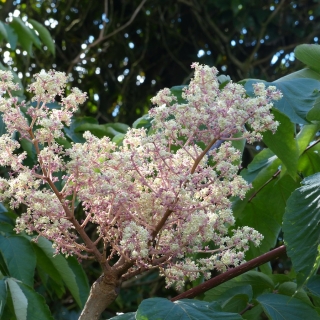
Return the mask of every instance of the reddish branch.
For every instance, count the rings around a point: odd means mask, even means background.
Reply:
[[[189,290],[172,298],[171,301],[173,302],[178,300],[187,298],[191,299],[219,285],[240,275],[261,265],[277,258],[286,253],[286,247],[283,245],[247,262],[239,266],[229,270],[228,271],[217,276]]]

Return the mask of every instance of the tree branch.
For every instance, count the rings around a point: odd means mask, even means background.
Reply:
[[[104,36],[103,36],[105,29],[105,23],[104,26],[100,32],[99,36],[96,41],[95,41],[88,45],[85,49],[81,50],[77,56],[73,59],[68,69],[67,74],[71,72],[75,64],[76,64],[80,61],[80,57],[82,53],[87,52],[92,48],[96,46],[102,42],[113,36],[130,25],[135,19],[137,15],[147,0],[142,0],[141,2],[134,12],[131,17],[125,24],[108,34]],[[107,11],[107,6],[106,9]]]
[[[185,292],[176,296],[171,299],[172,302],[182,299],[188,298],[189,299],[193,298],[219,285],[240,275],[257,267],[261,265],[277,258],[286,253],[286,247],[283,245],[271,251],[249,261],[241,265],[227,271]]]

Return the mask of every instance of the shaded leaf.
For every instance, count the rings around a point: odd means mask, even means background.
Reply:
[[[303,186],[293,192],[287,202],[286,210],[284,216],[283,226],[284,236],[284,240],[287,246],[287,255],[291,258],[294,269],[298,274],[297,279],[298,286],[301,286],[312,274],[318,255],[318,248],[320,240],[320,230],[319,226],[320,218],[320,213],[319,209],[320,203],[320,173],[315,174],[306,178],[302,182]]]
[[[317,132],[320,128],[320,124],[312,124],[308,125],[304,125],[299,133],[296,138],[298,144],[299,150],[299,155],[301,155],[305,150],[308,146],[311,141],[313,141],[315,136]]]
[[[27,239],[23,237],[18,235],[14,236],[2,236],[0,233],[0,249],[3,257],[5,261],[11,276],[31,286],[33,286],[34,281],[33,277],[36,264],[36,257],[33,249],[30,243]]]
[[[75,276],[76,281],[79,292],[80,299],[82,303],[82,306],[84,306],[88,298],[90,290],[90,288],[87,276],[82,267],[79,263],[77,259],[74,257],[68,257],[67,260],[69,266],[73,272]]]
[[[258,173],[252,183],[253,188],[248,192],[244,200],[239,199],[233,202],[233,211],[236,218],[236,226],[249,226],[260,232],[265,237],[259,247],[250,246],[249,250],[246,254],[246,259],[249,260],[258,256],[266,252],[275,247],[281,227],[283,215],[285,211],[286,201],[290,195],[300,184],[294,181],[288,174],[281,177],[277,174],[281,161],[276,159]]]
[[[151,298],[143,301],[140,305],[137,311],[136,318],[138,320],[172,319],[189,320],[193,319],[196,320],[223,319],[234,320],[243,319],[239,314],[223,312],[220,311],[220,307],[215,303],[209,303],[202,301],[185,299],[174,302],[174,303],[164,298]]]
[[[249,96],[254,96],[253,91],[253,84],[259,82],[263,82],[267,86],[276,86],[283,94],[283,98],[278,101],[274,101],[274,107],[287,116],[293,123],[304,124],[308,124],[307,116],[308,112],[312,109],[319,95],[318,88],[319,90],[319,81],[313,79],[297,78],[288,80],[284,80],[277,82],[267,82],[260,80],[255,80],[251,79],[246,81],[245,88]]]
[[[292,320],[311,319],[315,320],[320,319],[320,317],[316,310],[307,304],[293,297],[290,297],[278,294],[265,294],[258,297],[257,296],[257,300],[260,304],[270,320]]]
[[[33,56],[32,47],[33,43],[38,49],[41,49],[41,44],[39,39],[36,35],[35,32],[25,25],[25,24],[21,19],[17,17],[13,17],[11,22],[10,25],[15,31],[18,36],[19,43],[20,43],[23,49],[27,51],[30,56]]]
[[[315,71],[320,73],[320,46],[317,44],[301,44],[296,47],[294,51],[295,55],[296,58],[302,62]]]
[[[53,318],[49,309],[47,305],[46,304],[45,300],[41,295],[34,291],[34,289],[24,284],[25,283],[17,282],[15,284],[15,280],[7,279],[7,281],[10,281],[18,286],[21,291],[26,299],[27,299],[27,320],[53,320]],[[14,298],[11,291],[12,299],[13,300],[15,299]],[[10,289],[11,290],[11,286]]]
[[[288,172],[294,179],[298,173],[296,173],[297,169],[298,159],[299,153],[297,141],[294,139],[295,127],[293,123],[289,119],[289,118],[277,110],[273,110],[275,120],[279,121],[280,125],[278,126],[277,130],[274,134],[269,131],[263,133],[263,141],[269,148],[282,162],[285,165]]]
[[[7,296],[7,289],[5,281],[5,279],[1,279],[0,282],[0,319],[2,319],[2,316],[5,304],[6,304]]]
[[[18,37],[18,36],[14,29],[9,25],[5,23],[3,25],[6,30],[7,35],[7,39],[10,45],[10,48],[13,50],[17,49],[16,48]]]
[[[47,46],[49,51],[54,55],[55,55],[55,45],[49,31],[43,25],[36,21],[32,19],[28,19],[28,21],[34,28],[39,34],[39,36],[44,45],[46,45]]]
[[[317,72],[309,68],[305,68],[300,70],[289,74],[276,80],[275,82],[285,81],[298,78],[306,78],[315,79],[320,81],[320,73]]]
[[[149,115],[150,114],[147,114],[139,118],[133,123],[132,127],[135,128],[144,128],[149,129],[151,127],[152,119]]]
[[[57,271],[74,298],[81,309],[83,307],[82,300],[83,298],[80,293],[77,281],[76,276],[73,271],[68,264],[67,260],[61,255],[54,256],[54,250],[50,241],[42,237],[40,237],[36,243],[36,244],[45,254],[51,261],[51,262]]]
[[[173,101],[173,103],[175,102],[181,104],[183,104],[187,102],[186,100],[182,98],[183,88],[188,87],[185,85],[181,85],[179,86],[175,86],[170,89],[171,93],[178,99],[175,101]]]
[[[136,318],[136,312],[131,312],[127,313],[124,313],[126,314],[119,315],[115,317],[110,318],[110,320],[135,320]]]
[[[27,316],[28,300],[24,293],[21,289],[17,282],[14,279],[8,278],[5,280],[7,284],[11,294],[11,297],[15,315],[17,319],[18,320],[27,320]]]

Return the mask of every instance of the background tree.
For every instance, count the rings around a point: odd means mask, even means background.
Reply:
[[[34,19],[45,24],[55,40],[56,56],[52,57],[35,51],[35,57],[27,60],[16,52],[11,52],[12,62],[20,70],[25,70],[24,83],[29,83],[28,74],[53,67],[58,70],[69,71],[72,86],[76,86],[89,93],[89,101],[81,111],[82,115],[90,115],[95,117],[102,123],[118,121],[130,124],[138,117],[146,113],[150,106],[150,99],[159,89],[179,84],[185,84],[189,81],[191,74],[188,66],[195,61],[216,66],[221,73],[230,75],[234,81],[246,78],[256,78],[270,80],[302,67],[294,61],[293,48],[302,43],[317,43],[320,26],[320,12],[319,1],[313,0],[304,1],[268,0],[261,5],[261,1],[237,0],[188,0],[166,1],[129,0],[115,1],[111,0],[99,1],[82,0],[58,1],[31,1],[5,1],[3,13],[16,9],[15,14],[28,19]],[[1,50],[6,51],[4,42]]]

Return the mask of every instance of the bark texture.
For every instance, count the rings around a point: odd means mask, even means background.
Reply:
[[[120,282],[117,275],[111,273],[107,275],[106,274],[102,275],[95,281],[90,290],[90,294],[82,312],[78,320],[99,320],[102,312],[116,299],[118,294],[120,290]]]

